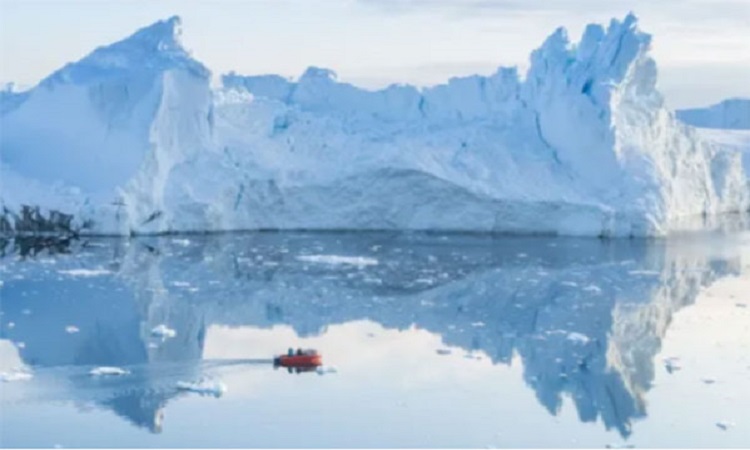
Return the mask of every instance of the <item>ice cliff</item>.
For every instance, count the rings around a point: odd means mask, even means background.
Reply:
[[[3,213],[0,228],[7,232],[39,232],[69,229],[85,233],[142,233],[250,229],[417,229],[609,236],[663,235],[680,228],[687,218],[747,210],[749,203],[747,180],[738,153],[701,138],[695,130],[677,121],[656,89],[656,65],[648,54],[651,37],[638,29],[633,14],[621,21],[613,20],[608,27],[589,25],[579,43],[573,45],[561,27],[532,54],[530,68],[523,78],[513,68],[500,68],[494,75],[453,78],[446,84],[423,89],[399,84],[374,92],[337,81],[333,71],[311,67],[296,82],[272,75],[256,76],[224,75],[222,88],[211,91],[209,71],[181,47],[178,17],[156,23],[115,44],[99,48],[80,61],[65,66],[28,92],[2,94],[1,172]]]

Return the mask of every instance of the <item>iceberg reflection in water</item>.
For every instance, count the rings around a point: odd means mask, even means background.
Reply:
[[[366,446],[475,445],[478,432],[458,422],[436,432],[423,429],[450,417],[463,417],[485,431],[492,424],[479,416],[503,413],[525,419],[536,429],[507,430],[508,417],[494,417],[497,433],[482,437],[495,445],[547,445],[537,434],[581,437],[581,441],[548,441],[554,445],[584,445],[588,435],[595,446],[632,437],[634,423],[648,420],[647,399],[662,361],[657,358],[675,313],[694,303],[702,291],[723,277],[747,278],[748,238],[740,233],[661,241],[486,237],[482,236],[379,233],[263,233],[129,239],[85,239],[51,246],[23,240],[6,242],[2,262],[2,372],[19,365],[33,371],[33,379],[2,385],[4,446],[54,445],[59,435],[63,445],[314,446]],[[296,375],[273,370],[268,358],[297,345],[318,348],[331,371]],[[203,397],[183,388],[187,383],[203,386],[228,386],[228,390]],[[103,366],[127,368],[127,376],[91,377],[90,369]],[[124,427],[99,416],[110,410],[138,427]],[[103,428],[74,431],[74,426],[89,417]],[[195,436],[195,422],[213,429]],[[293,426],[307,437],[291,437],[287,427]],[[566,410],[576,412],[576,421],[563,420]],[[402,425],[385,432],[395,416]]]

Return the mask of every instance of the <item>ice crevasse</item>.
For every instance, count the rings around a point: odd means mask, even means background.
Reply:
[[[115,234],[267,229],[401,229],[606,236],[652,236],[679,230],[686,219],[747,210],[750,205],[749,184],[737,151],[701,137],[695,129],[676,120],[656,88],[657,68],[649,53],[651,37],[638,29],[634,14],[605,26],[589,25],[578,44],[571,44],[564,29],[558,29],[532,54],[528,72],[521,77],[515,68],[500,68],[493,75],[452,78],[445,84],[424,88],[397,84],[375,92],[337,81],[333,71],[311,67],[296,82],[276,75],[247,76],[224,74],[220,88],[210,88],[211,71],[190,56],[180,43],[180,20],[176,17],[146,27],[120,42],[99,48],[78,62],[66,65],[29,91],[2,93],[0,149],[3,212],[0,227],[7,232],[67,231]]]

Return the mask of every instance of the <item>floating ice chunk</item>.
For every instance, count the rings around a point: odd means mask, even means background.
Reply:
[[[655,271],[643,270],[632,270],[628,272],[630,275],[639,276],[658,276],[659,272]]]
[[[447,349],[437,349],[436,352],[439,355],[449,355],[452,353],[451,350]]]
[[[104,269],[98,268],[100,269],[79,269],[59,270],[58,273],[61,274],[76,277],[94,277],[108,275],[112,273],[111,271]]]
[[[485,323],[481,321],[477,321],[479,322],[472,322],[470,325],[473,327],[484,327],[485,325]]]
[[[65,328],[66,333],[72,334],[77,333],[80,331],[78,327],[71,325]]]
[[[15,328],[15,323],[13,322],[8,322],[6,326],[7,326],[8,329],[12,329]]]
[[[176,388],[181,391],[185,391],[197,393],[203,396],[212,396],[217,398],[220,397],[227,392],[227,388],[225,384],[218,381],[203,380],[196,382],[187,382],[181,381],[176,384]]]
[[[190,245],[191,243],[192,242],[188,239],[172,239],[171,243],[181,246],[186,247]]]
[[[571,287],[576,287],[579,285],[575,282],[569,281],[565,281],[561,282],[561,285]]]
[[[299,261],[332,265],[351,265],[360,267],[373,266],[378,265],[378,260],[374,258],[359,256],[351,256],[329,255],[320,254],[316,255],[301,255],[296,257]]]
[[[174,281],[172,284],[173,286],[178,287],[189,287],[191,286],[189,282],[181,281]]]
[[[572,332],[568,334],[566,338],[571,341],[580,343],[585,344],[589,342],[590,338],[587,336],[583,334],[575,332]]]
[[[598,286],[591,284],[593,285],[589,285],[583,288],[584,291],[589,292],[596,293],[600,293],[603,291]]]
[[[29,309],[25,309],[20,312],[24,315],[31,315],[31,310]]]
[[[33,377],[32,373],[26,370],[20,369],[14,369],[9,372],[0,372],[0,380],[4,382],[29,381]]]
[[[673,372],[681,370],[681,366],[679,364],[679,358],[677,357],[670,357],[664,359],[665,370],[666,369],[669,374],[673,373]]]
[[[103,366],[92,369],[89,373],[92,376],[121,376],[128,375],[130,372],[127,370],[117,367]]]
[[[20,349],[24,349],[26,347],[25,342],[15,342],[16,347]]]
[[[718,421],[715,425],[722,430],[726,431],[727,430],[735,426],[735,422],[722,421]]]
[[[170,328],[164,324],[160,324],[151,330],[151,335],[156,337],[160,337],[165,339],[172,338],[176,336],[176,331]]]
[[[332,366],[320,366],[316,368],[316,372],[320,375],[331,374],[336,373],[338,372],[336,368]]]

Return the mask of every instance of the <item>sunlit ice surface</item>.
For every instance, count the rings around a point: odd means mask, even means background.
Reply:
[[[0,345],[1,446],[322,447],[460,447],[749,446],[750,430],[750,233],[741,229],[726,232],[694,233],[663,240],[615,240],[408,233],[263,233],[65,240],[20,239],[4,242],[0,273],[2,306]],[[273,358],[290,348],[313,348],[321,354],[324,366],[302,373],[274,367]]]

